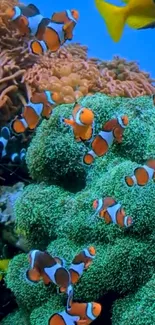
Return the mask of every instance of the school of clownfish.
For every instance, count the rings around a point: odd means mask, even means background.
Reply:
[[[29,283],[37,283],[42,279],[43,283],[47,286],[51,283],[56,284],[58,293],[67,293],[67,302],[65,310],[61,312],[55,313],[49,320],[48,325],[88,325],[92,323],[101,313],[101,305],[95,302],[83,303],[73,302],[73,288],[80,278],[85,270],[87,270],[93,261],[95,257],[96,253],[95,248],[92,246],[82,250],[80,253],[75,256],[71,264],[68,269],[65,266],[65,259],[58,257],[54,257],[47,252],[38,250],[31,250],[28,256],[30,267],[25,274],[25,280]]]
[[[53,283],[57,286],[58,293],[67,293],[67,300],[66,309],[51,316],[49,321],[49,325],[90,325],[101,313],[101,305],[95,302],[87,303],[78,303],[73,301],[73,289],[85,270],[87,270],[95,257],[96,252],[94,247],[84,248],[84,250],[75,256],[68,270],[65,266],[65,260],[59,257],[53,257],[48,252],[44,252],[37,250],[30,251],[29,256],[30,269],[25,272],[25,280],[29,283],[36,283],[42,279],[45,285]],[[23,36],[27,35],[34,36],[34,39],[28,42],[29,50],[34,54],[42,54],[49,49],[53,52],[57,51],[67,40],[71,40],[73,36],[73,30],[76,25],[79,15],[78,11],[74,10],[68,10],[53,14],[51,19],[43,17],[37,7],[32,4],[26,6],[22,5],[7,9],[4,15],[13,22]],[[121,116],[107,121],[102,127],[101,131],[94,137],[94,114],[92,110],[79,104],[76,102],[70,119],[61,118],[61,124],[66,125],[71,127],[76,141],[89,142],[91,147],[89,151],[83,156],[83,164],[86,166],[91,166],[97,157],[102,157],[106,154],[113,143],[121,143],[123,139],[123,133],[129,122],[128,116]],[[34,131],[42,118],[48,119],[51,115],[54,109],[59,103],[59,98],[58,94],[54,92],[45,91],[33,94],[25,106],[21,115],[14,118],[8,126],[4,126],[1,130],[0,139],[0,153],[1,157],[6,155],[7,146],[12,134],[16,136],[23,134],[28,130]],[[134,224],[131,216],[127,216],[121,203],[110,197],[105,197],[94,200],[93,205],[94,210],[92,218],[97,216],[108,224],[113,223],[123,227],[128,227]],[[145,165],[135,168],[133,172],[133,176],[125,176],[125,182],[127,186],[131,187],[135,185],[141,186],[145,186],[150,179],[155,179],[155,160],[148,160]],[[20,153],[12,152],[11,157],[12,162],[25,161],[26,149],[21,148]],[[152,99],[155,105],[155,94]]]
[[[8,8],[4,13],[1,13],[1,17],[4,17],[11,21],[15,28],[17,28],[21,36],[25,36],[33,38],[28,43],[29,52],[35,55],[43,54],[48,50],[55,52],[68,40],[72,40],[73,36],[73,31],[77,23],[79,16],[78,10],[68,10],[53,13],[52,18],[46,18],[42,16],[38,8],[33,4],[25,5],[21,4],[12,8]],[[59,104],[59,97],[57,93],[51,93],[48,91],[43,91],[45,92],[33,94],[31,98],[28,98],[28,102],[23,109],[23,113],[15,118],[8,127],[6,126],[1,129],[0,136],[0,155],[1,159],[9,158],[13,164],[14,163],[21,164],[25,162],[26,148],[21,145],[20,137],[16,136],[22,135],[27,131],[33,131],[38,124],[41,117],[49,118],[54,105]]]
[[[50,18],[46,18],[42,16],[38,8],[33,4],[26,5],[28,6],[23,5],[15,6],[12,8],[8,8],[3,15],[12,22],[19,31],[19,33],[23,36],[33,37],[33,39],[28,42],[29,51],[35,55],[42,54],[49,50],[55,52],[68,40],[72,40],[73,36],[73,31],[77,23],[79,16],[78,10],[66,10],[62,12],[54,13]]]

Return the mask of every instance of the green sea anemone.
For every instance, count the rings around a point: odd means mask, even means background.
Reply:
[[[155,324],[155,274],[154,274],[151,279],[134,294],[130,295],[125,298],[116,301],[113,307],[113,311],[112,324],[115,325],[150,325]]]

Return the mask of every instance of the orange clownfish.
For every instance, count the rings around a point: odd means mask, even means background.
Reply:
[[[133,220],[130,216],[126,216],[125,213],[124,209],[123,209],[121,204],[117,202],[111,197],[105,197],[105,198],[93,201],[93,207],[96,211],[95,210],[95,214],[93,214],[93,217],[97,215],[98,214],[100,218],[104,219],[107,224],[112,223],[117,224],[122,227],[127,227],[132,225],[133,224]]]
[[[37,282],[41,280],[42,279],[45,285],[47,285],[51,283],[51,282],[57,285],[61,290],[61,292],[67,292],[67,288],[69,287],[71,281],[70,280],[70,275],[66,268],[64,266],[64,261],[61,259],[56,257],[56,258],[52,257],[48,252],[43,252],[39,250],[31,250],[28,257],[29,259],[31,269],[26,272],[26,279],[29,281],[33,282]]]
[[[125,179],[126,184],[130,187],[134,186],[132,185],[145,186],[151,179],[155,180],[155,160],[150,160],[146,163],[147,164],[140,167],[135,168],[134,171],[134,175],[130,177],[131,176],[126,176]]]
[[[42,36],[44,32],[46,26],[49,22],[50,20],[49,18],[45,18],[41,15],[39,10],[35,5],[31,4],[30,4],[26,6],[24,5],[15,6],[12,8],[8,8],[4,14],[4,16],[5,16],[13,22],[18,29],[21,34],[24,35],[30,35],[35,36],[39,39],[42,39]]]
[[[47,120],[50,116],[53,109],[56,105],[56,101],[57,101],[59,95],[56,93],[52,93],[49,91],[45,91],[41,93],[35,93],[31,98],[27,105],[24,108],[23,112],[20,116],[16,116],[11,122],[11,127],[12,131],[16,134],[20,134],[25,132],[27,129],[32,130],[34,130],[38,124],[41,118],[46,118]]]
[[[70,310],[65,310],[59,313],[54,314],[49,320],[48,324],[51,325],[88,325],[92,323],[101,313],[102,308],[100,304],[95,302],[85,303],[81,303],[73,302],[72,301]]]
[[[109,148],[112,144],[114,140],[121,144],[122,140],[122,137],[124,130],[128,124],[128,117],[126,116],[122,116],[115,119],[113,119],[109,121],[104,125],[103,125],[102,129],[92,142],[91,145],[92,150],[91,150],[87,153],[84,155],[83,160],[84,164],[89,165],[91,165],[94,161],[95,157],[100,157],[106,154]]]
[[[94,121],[94,113],[88,108],[84,107],[77,103],[74,104],[72,116],[70,119],[62,119],[63,123],[72,126],[75,138],[78,141],[87,141],[91,139],[93,135]]]
[[[72,262],[72,263],[69,268],[69,271],[71,279],[71,283],[73,284],[77,283],[79,279],[83,273],[84,270],[88,269],[88,268],[92,262],[92,261],[95,257],[96,253],[96,251],[94,247],[89,247],[85,249],[84,249],[77,255],[75,257]]]
[[[50,21],[45,28],[45,30],[42,37],[42,40],[34,40],[30,41],[28,45],[29,47],[30,52],[37,55],[42,54],[43,54],[48,50],[55,52],[68,40],[72,40],[73,36],[73,30],[76,26],[79,15],[78,11],[74,10],[67,10],[63,12],[54,13],[52,16]]]

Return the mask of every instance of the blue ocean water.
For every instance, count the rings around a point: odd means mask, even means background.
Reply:
[[[33,3],[38,6],[44,16],[50,17],[53,12],[62,10],[67,9],[75,9],[79,10],[80,14],[80,18],[75,30],[73,42],[79,42],[84,45],[87,45],[89,50],[89,55],[91,56],[109,60],[115,55],[119,55],[129,60],[135,60],[139,62],[141,69],[150,72],[152,76],[155,76],[154,53],[155,49],[155,45],[154,41],[155,30],[151,30],[136,31],[126,27],[124,31],[123,36],[119,43],[114,43],[111,39],[108,33],[104,22],[102,18],[95,7],[94,0],[58,0],[43,0],[33,0]],[[120,0],[106,0],[109,2],[120,6],[125,4]],[[32,1],[25,0],[24,3],[28,4]]]

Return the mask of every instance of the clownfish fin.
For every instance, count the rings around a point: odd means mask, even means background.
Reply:
[[[77,322],[76,320],[76,325],[87,325],[87,320],[78,320]]]
[[[69,22],[65,24],[64,23],[63,30],[65,34],[65,39],[70,40],[72,40],[73,36],[72,29],[72,21]]]
[[[30,4],[26,6],[31,9],[31,11],[32,9],[35,14],[40,14],[40,12],[38,8],[33,4]]]
[[[2,136],[5,140],[9,140],[11,136],[10,129],[8,127],[4,126],[1,130],[1,138]]]
[[[73,286],[71,285],[69,285],[67,289],[67,292],[66,292],[68,296],[66,310],[67,308],[67,312],[68,311],[71,309],[73,301],[73,293],[74,295]]]
[[[57,293],[59,294],[66,293],[66,288],[62,287],[58,287],[60,288],[57,288]]]
[[[68,125],[73,126],[74,125],[74,121],[71,119],[64,119],[64,123]]]
[[[65,267],[66,263],[65,259],[63,258],[62,258],[55,256],[54,258],[58,264],[59,263],[61,266]]]
[[[102,209],[102,213],[105,214],[106,210],[107,209]],[[98,217],[99,219],[103,219],[103,215],[102,218],[99,214]]]
[[[63,30],[64,31],[65,31],[72,25],[72,21],[67,22],[65,25],[64,23]]]
[[[42,39],[41,41],[37,40],[32,40],[28,42],[28,48],[30,53],[34,55],[43,55],[48,49],[45,42]]]
[[[125,178],[124,179],[126,184],[130,187],[132,187],[134,185],[134,181],[132,177],[130,176],[125,176]]]
[[[91,150],[89,152],[84,155],[83,160],[83,164],[86,166],[91,166],[95,159],[94,152],[95,151]]]

